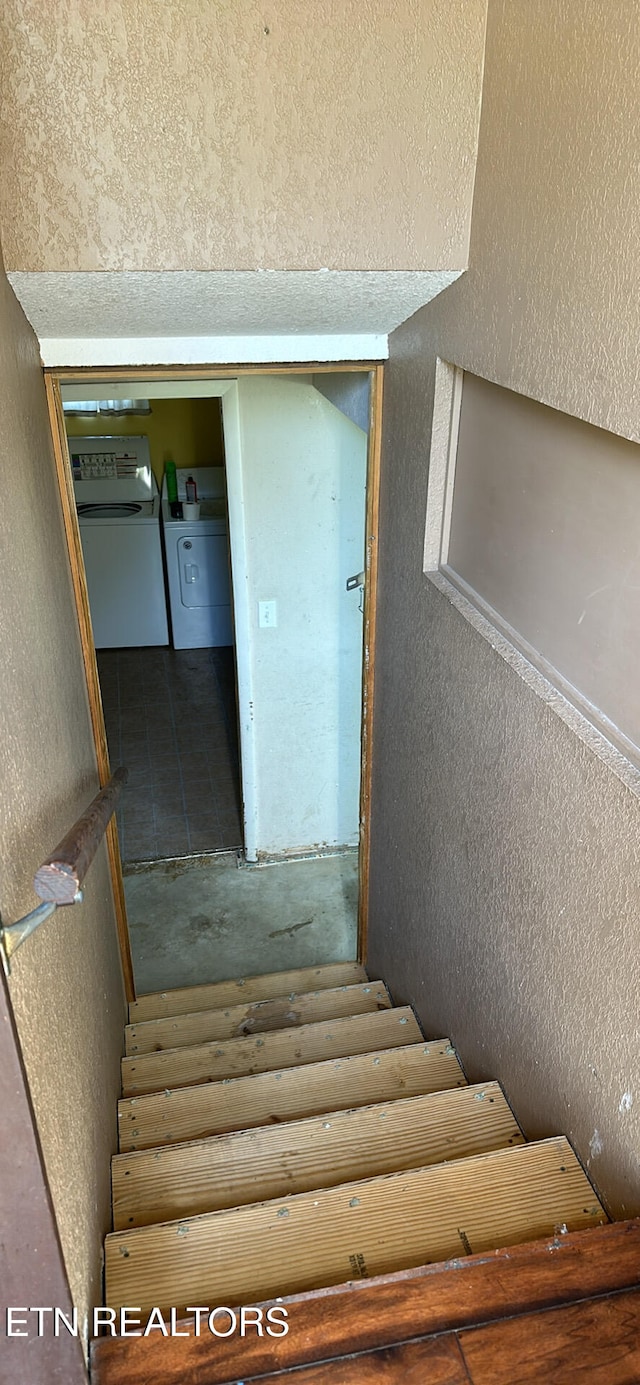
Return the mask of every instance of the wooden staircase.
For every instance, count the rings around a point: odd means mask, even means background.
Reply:
[[[384,983],[369,979],[361,966],[351,962],[144,996],[132,1005],[122,1069],[123,1097],[119,1105],[120,1152],[113,1160],[113,1232],[105,1241],[106,1305],[116,1310],[135,1305],[143,1324],[153,1308],[178,1321],[194,1307],[255,1305],[297,1296],[298,1303],[346,1292],[358,1280],[374,1285],[427,1274],[426,1266],[475,1262],[489,1253],[545,1238],[557,1246],[574,1242],[574,1233],[605,1225],[606,1213],[565,1137],[527,1143],[497,1082],[469,1086],[449,1039],[426,1040],[411,1009],[394,1006]],[[163,1380],[170,1354],[156,1352],[153,1373],[134,1375],[138,1342],[106,1338],[94,1343],[93,1372],[99,1382]],[[229,1356],[230,1342],[210,1334],[202,1342],[207,1374],[183,1374],[193,1382],[237,1380],[243,1342]],[[310,1359],[303,1351],[295,1357],[259,1356],[259,1368]],[[370,1379],[334,1366],[332,1380]],[[379,1377],[398,1381],[408,1369],[400,1363],[397,1373]],[[159,1333],[139,1344],[158,1348]],[[129,1373],[116,1372],[126,1359]]]

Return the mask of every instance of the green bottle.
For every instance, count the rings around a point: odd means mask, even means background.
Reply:
[[[176,469],[174,460],[167,460],[165,464],[166,489],[167,499],[170,506],[177,502],[178,496]]]

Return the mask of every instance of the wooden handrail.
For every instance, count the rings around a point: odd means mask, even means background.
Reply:
[[[35,892],[42,901],[59,905],[71,904],[75,901],[87,871],[94,857],[116,805],[121,791],[128,778],[128,770],[122,766],[116,770],[108,783],[98,794],[35,874],[34,883]]]

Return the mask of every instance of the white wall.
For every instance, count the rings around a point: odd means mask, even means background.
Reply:
[[[364,507],[366,468],[366,435],[319,394],[305,378],[253,377],[238,381],[242,479],[249,602],[250,674],[254,740],[258,853],[271,854],[352,844],[358,841],[362,627],[357,592],[345,592],[346,578],[364,567]],[[279,621],[276,629],[258,628],[258,600],[276,599]]]

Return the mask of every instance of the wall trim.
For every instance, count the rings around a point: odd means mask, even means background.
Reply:
[[[242,461],[242,433],[238,386],[238,381],[234,379],[222,397],[222,413],[227,485],[228,519],[228,535],[231,571],[233,621],[238,723],[240,738],[240,771],[242,790],[244,849],[247,861],[256,862],[258,851],[257,760],[254,709],[254,680],[251,633],[251,608],[244,480]]]
[[[380,333],[337,335],[298,335],[147,337],[40,338],[42,364],[47,368],[64,368],[161,365],[171,366],[228,364],[285,363],[364,361],[382,361],[388,358],[388,336]]]
[[[436,362],[432,427],[429,460],[423,570],[427,573],[435,571],[447,560],[449,544],[459,424],[464,374],[462,369],[438,357]]]
[[[640,762],[637,751],[621,732],[559,675],[557,670],[533,649],[522,641],[515,631],[489,606],[473,592],[473,601],[463,589],[467,584],[449,570],[425,573],[426,578],[510,667],[542,702],[572,730],[590,752],[596,755],[636,797],[640,798]]]
[[[636,795],[640,796],[640,749],[597,705],[593,703],[539,650],[528,641],[521,633],[448,563],[462,398],[465,370],[436,356],[432,431],[430,447],[423,563],[423,572],[429,579],[523,679],[622,780]]]

